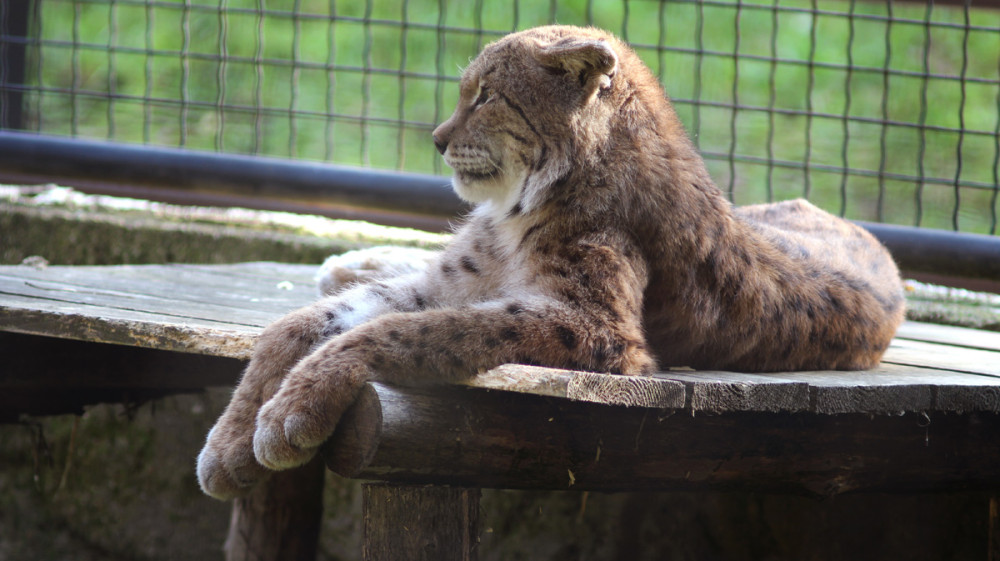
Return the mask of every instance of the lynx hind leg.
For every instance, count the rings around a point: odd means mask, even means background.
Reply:
[[[268,471],[256,461],[253,451],[253,439],[259,407],[278,391],[282,380],[289,370],[319,342],[326,336],[330,328],[328,310],[330,302],[322,301],[292,313],[276,321],[267,328],[256,343],[252,357],[230,402],[210,432],[197,461],[197,472],[200,485],[206,494],[225,500],[242,495],[268,475]]]
[[[350,285],[425,271],[429,263],[437,258],[439,252],[417,248],[393,246],[378,246],[331,256],[322,264],[316,276],[321,295],[329,296],[337,293]]]
[[[779,202],[744,206],[736,209],[736,213],[750,220],[768,225],[783,230],[808,235],[821,236],[825,234],[848,234],[856,227],[852,224],[829,213],[815,206],[803,198]]]

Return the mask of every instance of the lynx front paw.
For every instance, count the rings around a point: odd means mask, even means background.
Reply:
[[[306,463],[315,455],[318,449],[332,434],[341,416],[354,399],[363,382],[362,377],[345,373],[334,374],[318,365],[307,360],[299,367],[313,379],[291,374],[282,389],[260,409],[256,424],[257,428],[253,438],[253,450],[259,463],[273,470],[289,469]]]
[[[227,440],[222,434],[229,432],[221,422],[210,431],[206,444],[197,458],[197,474],[200,486],[205,493],[220,500],[229,500],[245,495],[259,482],[268,476],[268,471],[256,461],[252,448],[252,443],[249,437]]]
[[[333,431],[334,423],[325,422],[312,412],[294,408],[289,409],[279,401],[272,400],[263,407],[258,418],[258,427],[253,438],[253,450],[258,462],[274,470],[288,469],[307,463],[315,454],[319,446]]]

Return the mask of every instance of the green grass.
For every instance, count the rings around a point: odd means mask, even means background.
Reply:
[[[456,3],[428,0],[332,3],[325,0],[268,0],[266,18],[253,13],[257,0],[228,0],[226,18],[200,4],[185,13],[182,2],[161,2],[150,8],[133,1],[44,0],[40,28],[43,45],[29,61],[28,75],[44,92],[29,99],[30,126],[45,133],[317,160],[430,173],[447,173],[429,140],[430,129],[449,115],[457,94],[454,79],[482,45],[504,32],[551,22],[598,25],[626,37],[661,79],[706,157],[716,182],[739,204],[806,196],[824,208],[854,218],[941,228],[996,233],[1000,57],[1000,12],[980,9],[970,11],[972,30],[923,25],[925,5],[893,2],[892,17],[917,21],[887,24],[885,3],[824,1],[811,13],[809,0],[780,0],[778,12],[755,5],[632,2],[511,2],[507,0]],[[964,24],[962,9],[935,5],[931,22]],[[930,75],[969,77],[964,86],[956,79],[923,78],[925,62]],[[217,111],[217,102],[246,109]],[[932,127],[881,125],[882,120]],[[223,66],[216,56],[224,49],[230,58]],[[438,24],[449,29],[439,41]],[[931,178],[922,185],[907,177]],[[932,39],[925,57],[925,33]],[[789,111],[769,115],[768,107]],[[109,103],[109,90],[120,97]],[[843,174],[844,165],[859,173]]]

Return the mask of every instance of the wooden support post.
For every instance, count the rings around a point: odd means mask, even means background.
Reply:
[[[315,561],[322,514],[323,487],[325,471],[322,461],[317,459],[304,466],[290,471],[277,473],[260,485],[247,497],[234,501],[228,536],[225,543],[226,561]]]
[[[365,484],[363,494],[363,509],[364,531],[363,557],[365,561],[470,561],[475,560],[479,541],[479,489],[455,488],[439,486],[400,486],[388,484]]]
[[[1000,503],[1000,495],[994,494],[989,497],[988,542],[988,561],[1000,561],[1000,511]]]

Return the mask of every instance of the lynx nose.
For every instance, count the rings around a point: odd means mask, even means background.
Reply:
[[[437,134],[433,134],[433,141],[436,147],[440,154],[444,155],[446,151],[448,146],[448,142],[446,140],[442,140]]]

